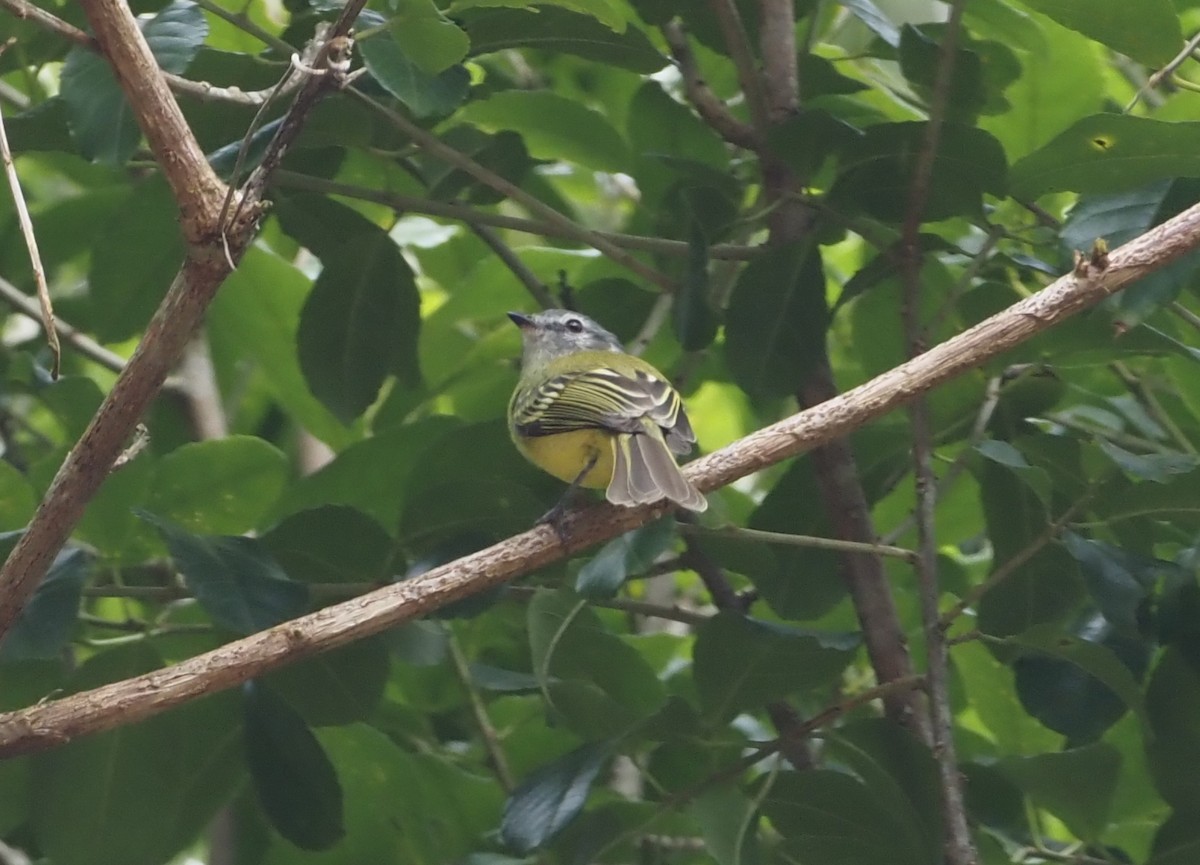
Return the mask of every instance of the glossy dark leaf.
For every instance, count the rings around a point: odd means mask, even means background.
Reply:
[[[73,631],[79,616],[79,607],[82,590],[92,568],[92,557],[77,548],[60,553],[30,599],[26,602],[17,618],[0,642],[0,660],[5,661],[57,658]]]
[[[138,144],[140,132],[119,85],[114,78],[108,62],[99,54],[83,48],[75,48],[68,54],[62,75],[62,96],[67,105],[72,132],[85,157],[107,164],[120,165],[127,161]],[[198,6],[188,0],[176,0],[160,11],[143,26],[143,34],[159,65],[166,71],[178,74],[184,71],[207,36],[207,23]]]
[[[365,64],[371,75],[381,86],[398,99],[416,116],[422,118],[443,116],[453,111],[466,97],[469,85],[469,73],[460,65],[453,65],[434,75],[425,72],[416,61],[406,55],[399,43],[386,30],[357,44]],[[358,18],[362,26],[379,26],[385,22],[381,15],[365,9]]]
[[[536,47],[542,50],[568,53],[643,74],[653,73],[667,65],[667,60],[654,46],[641,30],[635,27],[627,27],[623,33],[618,33],[600,23],[593,17],[550,5],[543,5],[534,10],[503,8],[482,8],[467,10],[460,16],[471,39],[471,56],[493,53],[519,47]]]
[[[395,553],[393,541],[382,527],[369,516],[350,506],[328,505],[292,514],[262,536],[262,542],[291,579],[312,583],[359,582],[383,582],[392,576],[390,569]]]
[[[161,177],[152,177],[137,185],[114,216],[103,223],[96,234],[89,275],[91,298],[93,302],[95,327],[100,338],[105,341],[123,340],[138,332],[147,322],[169,287],[183,261],[184,247],[176,217],[177,205],[167,184]]]
[[[762,254],[743,269],[734,288],[726,313],[725,338],[726,357],[735,381],[753,397],[774,397],[794,395],[823,351],[828,314],[825,298],[825,282],[819,250],[813,244],[798,244],[776,248]]]
[[[998,764],[999,770],[1021,787],[1037,807],[1045,809],[1063,821],[1074,835],[1086,841],[1096,841],[1109,822],[1109,814],[1119,774],[1121,759],[1119,752],[1111,745],[1098,743],[1074,749],[1025,757],[1009,757]]]
[[[830,194],[831,203],[860,211],[883,221],[898,222],[904,218],[916,157],[925,133],[925,124],[917,122],[875,124],[866,129],[862,137],[850,142],[845,151],[842,169]],[[984,194],[999,196],[1007,191],[1007,166],[1003,149],[995,138],[977,128],[952,124],[944,124],[933,164],[930,187],[922,216],[927,221],[981,214]]]
[[[1030,651],[1015,663],[1017,693],[1024,707],[1047,726],[1069,737],[1072,742],[1084,743],[1092,741],[1130,709],[1144,725],[1146,721],[1145,706],[1139,682],[1149,662],[1149,648],[1146,644],[1121,638],[1108,632],[1105,625],[1088,624],[1083,630],[1090,640],[1063,634],[1050,625],[1040,625],[1022,634],[1007,639],[1005,643]]]
[[[419,301],[413,275],[393,241],[382,230],[352,238],[323,257],[322,268],[302,312],[297,338],[302,369],[312,391],[341,421],[352,421],[374,402],[387,375],[394,372],[410,387],[420,380],[416,357],[416,344],[419,327]]]
[[[41,851],[63,865],[147,865],[168,861],[192,842],[244,782],[245,772],[241,757],[241,719],[232,696],[226,692],[188,703],[141,722],[90,735],[38,755],[31,765],[31,828]],[[163,661],[146,641],[102,651],[90,658],[71,678],[68,687],[74,693],[158,669]]]
[[[243,688],[244,730],[247,763],[258,799],[275,829],[292,843],[304,850],[325,850],[336,844],[345,835],[342,791],[335,769],[320,744],[299,714],[283,700],[260,683],[250,682]]]
[[[380,704],[390,669],[390,656],[387,643],[382,637],[372,637],[354,642],[278,670],[266,676],[262,682],[288,702],[303,718],[306,723],[315,726],[333,726],[368,720]]]
[[[644,573],[672,542],[675,536],[674,520],[669,516],[620,536],[608,543],[589,559],[576,576],[575,589],[581,596],[590,598],[611,597],[629,577]]]
[[[506,803],[500,829],[501,837],[505,844],[520,853],[527,853],[542,846],[577,816],[584,806],[599,770],[612,754],[612,746],[608,743],[595,743],[583,746],[555,761],[543,766],[523,780]]]
[[[307,586],[289,579],[258,540],[250,537],[200,537],[156,516],[145,513],[144,518],[159,530],[190,591],[219,626],[236,633],[252,633],[298,616],[307,609],[309,597]]]
[[[850,661],[859,643],[859,635],[847,633],[823,633],[764,622],[729,613],[719,613],[698,629],[693,656],[697,692],[705,715],[714,720],[728,720],[742,711],[756,708],[804,689],[830,686]]]

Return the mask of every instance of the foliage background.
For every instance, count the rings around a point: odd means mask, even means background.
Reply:
[[[566,0],[556,3],[387,0],[359,18],[359,89],[323,99],[273,182],[271,212],[147,420],[151,445],[108,480],[0,651],[0,708],[12,710],[161,667],[389,580],[403,580],[528,527],[560,491],[514,453],[503,424],[519,338],[502,313],[564,296],[638,347],[680,385],[705,452],[796,411],[826,361],[840,390],[857,385],[908,357],[904,319],[917,315],[923,344],[938,343],[1046,284],[1099,236],[1114,247],[1197,200],[1200,99],[1184,77],[1145,85],[1200,26],[1199,5],[1185,0],[966,1],[923,211],[910,198],[951,10],[932,0],[795,2],[799,110],[756,116],[730,47],[759,52],[760,5]],[[532,861],[927,863],[942,861],[943,789],[931,750],[891,712],[850,704],[876,682],[845,581],[848,555],[728,529],[829,536],[838,513],[808,457],[715,492],[700,531],[661,521],[505,589],[136,724],[0,763],[0,832],[11,854],[56,863],[152,863],[190,856],[214,863]],[[1200,655],[1195,444],[1200,437],[1194,256],[929,395],[940,603],[951,630],[949,697],[971,831],[981,861],[1192,863],[1200,850]],[[144,329],[184,254],[173,202],[103,58],[30,20],[3,16],[0,97],[59,315],[119,357],[68,350],[57,382],[36,327],[6,310],[0,402],[0,525],[9,548]],[[270,89],[331,7],[327,2],[133,3],[163,70],[242,91]],[[896,413],[853,434],[853,473],[879,538],[914,549],[913,426]],[[179,96],[195,134],[219,171],[230,173],[248,130],[269,129],[287,99],[257,108],[221,94]],[[519,201],[421,149],[378,105],[403,114],[525,193]],[[926,668],[918,580],[905,558],[882,562],[916,668]],[[725,129],[691,107],[668,40],[683,37],[691,64],[729,113]],[[0,226],[4,282],[29,295],[33,278],[11,207]],[[904,231],[920,218],[919,299],[906,294]],[[816,739],[802,724],[831,705],[845,707]],[[594,248],[636,249],[640,275]],[[799,203],[803,229],[787,238],[776,220]],[[44,3],[62,22],[84,25],[79,6]],[[572,218],[585,233],[548,221],[538,202]],[[746,40],[728,39],[729,9],[739,11]]]

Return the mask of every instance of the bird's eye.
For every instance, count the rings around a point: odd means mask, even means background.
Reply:
[[[565,325],[568,330],[573,333],[579,333],[583,331],[584,327],[582,321],[577,318],[568,318]]]

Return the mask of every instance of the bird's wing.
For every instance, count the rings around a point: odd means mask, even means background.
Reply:
[[[514,407],[514,419],[518,429],[528,435],[547,435],[586,428],[601,428],[617,432],[636,433],[645,431],[644,420],[649,420],[662,429],[672,450],[686,452],[695,439],[678,394],[668,381],[640,369],[629,375],[609,369],[600,368],[556,375],[520,396]]]

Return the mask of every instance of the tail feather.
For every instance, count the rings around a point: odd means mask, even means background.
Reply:
[[[707,500],[681,473],[663,438],[652,434],[621,434],[616,439],[613,475],[606,493],[607,500],[615,504],[630,506],[651,503],[666,498],[687,509],[699,512],[707,508]]]

